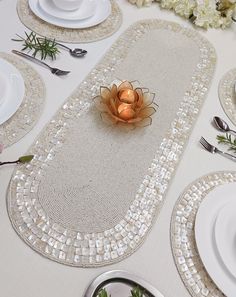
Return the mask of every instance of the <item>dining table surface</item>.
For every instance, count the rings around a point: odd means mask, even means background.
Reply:
[[[44,68],[29,62],[43,78],[46,88],[46,100],[42,114],[34,128],[18,142],[3,151],[0,159],[7,160],[15,160],[21,155],[25,154],[40,132],[71,93],[84,79],[100,60],[120,35],[132,24],[140,20],[149,19],[161,19],[175,22],[187,28],[195,30],[210,41],[216,50],[217,60],[214,76],[206,99],[192,132],[184,153],[168,191],[165,203],[147,238],[140,248],[132,255],[118,263],[98,268],[82,268],[66,266],[49,260],[41,256],[28,247],[16,234],[12,227],[7,213],[6,198],[9,182],[15,166],[3,166],[0,170],[0,297],[81,297],[92,280],[100,274],[110,270],[125,270],[144,279],[154,286],[166,297],[186,297],[190,296],[177,271],[172,254],[170,239],[170,224],[172,211],[176,201],[185,188],[196,179],[211,172],[222,171],[233,171],[236,167],[235,162],[223,157],[206,152],[199,143],[201,136],[216,144],[217,131],[212,124],[213,117],[217,115],[228,121],[233,129],[236,129],[225,114],[220,103],[218,93],[218,84],[225,73],[236,66],[236,24],[227,29],[199,29],[186,20],[169,11],[162,9],[156,4],[149,7],[139,8],[125,0],[117,0],[123,15],[122,25],[116,33],[105,39],[91,43],[77,44],[88,51],[87,55],[83,58],[77,59],[70,56],[67,51],[61,50],[60,56],[50,64],[63,69],[70,69],[71,73],[65,77],[54,76]],[[28,29],[20,22],[16,9],[17,0],[0,0],[0,52],[11,53],[12,49],[20,50],[22,45],[11,40],[17,34],[24,34]],[[156,51],[156,59],[162,59]],[[76,44],[66,44],[74,48]]]

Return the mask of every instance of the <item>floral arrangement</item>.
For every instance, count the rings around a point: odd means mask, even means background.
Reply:
[[[151,5],[154,2],[158,2],[162,8],[172,10],[174,10],[176,14],[188,19],[198,26],[206,29],[210,27],[215,28],[225,28],[230,26],[236,17],[236,0],[128,0],[130,3],[135,4],[139,7]]]
[[[157,106],[154,102],[155,94],[149,92],[148,88],[134,87],[134,82],[125,81],[121,81],[116,85],[114,82],[111,88],[102,86],[100,89],[100,95],[94,98],[96,108],[101,112],[101,117],[103,121],[111,125],[116,124],[124,126],[133,129],[136,127],[144,127],[152,124],[152,119],[151,117],[156,111]]]

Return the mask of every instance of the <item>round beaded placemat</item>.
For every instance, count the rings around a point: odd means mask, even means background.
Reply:
[[[37,121],[40,115],[42,110],[45,97],[45,86],[43,81],[39,74],[29,65],[20,59],[9,54],[4,53],[0,53],[0,58],[3,58],[7,61],[14,65],[20,72],[24,80],[25,88],[25,94],[22,103],[19,108],[14,115],[0,126],[0,143],[7,147],[20,140],[24,136],[33,128]]]
[[[48,23],[42,20],[33,13],[30,8],[27,0],[18,0],[17,5],[17,11],[20,19],[23,24],[27,27],[40,35],[44,36],[48,38],[56,39],[57,41],[73,43],[84,43],[91,42],[103,39],[108,37],[114,33],[118,30],[121,24],[122,20],[122,14],[120,9],[117,3],[113,0],[111,0],[112,10],[111,14],[105,21],[98,25],[85,29],[74,29],[62,28]]]
[[[176,203],[172,214],[171,229],[171,242],[173,255],[176,266],[184,284],[193,297],[221,297],[225,296],[212,281],[201,260],[196,245],[194,227],[196,215],[202,201],[207,195],[211,191],[218,186],[227,183],[236,182],[236,172],[227,172],[223,171],[209,174],[198,179],[189,185],[184,191]]]
[[[219,94],[219,98],[222,106],[226,114],[235,126],[236,124],[236,95],[235,91],[236,75],[236,69],[232,69],[226,73],[221,80],[219,84],[218,92]]]

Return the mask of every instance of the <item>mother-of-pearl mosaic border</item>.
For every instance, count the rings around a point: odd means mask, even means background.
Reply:
[[[193,297],[223,297],[225,296],[217,287],[211,279],[204,266],[201,260],[196,245],[194,228],[196,215],[202,201],[207,195],[211,191],[216,187],[226,183],[236,182],[236,172],[226,172],[222,171],[209,174],[198,179],[187,187],[176,203],[172,214],[171,231],[171,242],[173,255],[177,269],[185,286]]]
[[[117,262],[132,254],[143,242],[151,228],[164,202],[165,194],[169,185],[188,139],[192,128],[208,90],[213,74],[216,58],[214,49],[208,41],[195,31],[184,28],[177,24],[172,22],[157,20],[145,20],[136,23],[126,30],[110,49],[101,61],[66,101],[43,131],[29,151],[36,156],[29,165],[18,166],[13,175],[9,186],[8,199],[8,211],[13,227],[19,235],[29,246],[42,255],[55,261],[72,266],[87,267],[101,266]],[[41,177],[53,161],[55,154],[64,147],[65,136],[70,128],[70,123],[82,114],[88,111],[92,103],[91,99],[98,93],[101,85],[108,85],[114,80],[113,73],[117,65],[119,65],[126,56],[130,47],[146,33],[157,29],[162,30],[168,30],[185,35],[198,45],[200,53],[200,58],[179,108],[168,132],[162,141],[146,174],[128,211],[120,223],[103,232],[97,233],[82,233],[67,229],[53,222],[41,206],[37,197],[37,192]]]
[[[3,58],[17,68],[20,72],[23,78],[25,86],[25,92],[23,100],[19,108],[7,121],[0,125],[0,141],[4,146],[5,148],[13,144],[18,141],[28,133],[30,132],[37,122],[42,113],[46,93],[46,89],[43,81],[41,77],[30,65],[18,58],[6,53],[0,53],[0,58]]]
[[[218,92],[219,94],[219,98],[222,106],[226,114],[235,126],[236,124],[236,90],[235,86],[236,80],[236,69],[232,69],[226,73],[221,80],[219,84]]]
[[[81,29],[72,29],[59,27],[46,22],[42,20],[33,13],[30,8],[27,0],[18,0],[17,5],[17,9],[18,15],[21,21],[26,27],[43,36],[63,42],[76,43],[85,43],[97,41],[108,37],[115,33],[119,28],[122,22],[122,13],[118,5],[115,0],[111,0],[111,13],[107,19],[98,25],[87,28]]]

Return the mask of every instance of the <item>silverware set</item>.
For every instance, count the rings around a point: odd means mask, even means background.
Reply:
[[[236,161],[236,156],[233,155],[226,152],[222,151],[215,146],[211,144],[203,137],[201,137],[200,142],[204,149],[213,154],[215,154],[216,153],[226,157],[234,161]],[[236,135],[236,131],[231,129],[230,128],[228,124],[222,119],[219,117],[215,116],[213,119],[213,122],[215,126],[218,130],[222,132],[229,133]]]
[[[236,161],[236,156],[234,156],[226,152],[224,152],[220,150],[216,147],[208,142],[205,138],[201,137],[200,141],[201,145],[205,148],[205,150],[209,151],[209,152],[214,154],[216,153],[224,156],[234,161]]]
[[[52,67],[46,63],[32,56],[22,52],[16,50],[12,50],[12,53],[16,54],[27,59],[32,61],[47,68],[51,71],[51,73],[58,76],[62,76],[66,75],[70,73],[70,71],[67,71]],[[56,44],[65,49],[68,50],[71,56],[76,57],[78,58],[83,57],[87,54],[87,51],[83,49],[79,48],[76,48],[72,49],[68,47],[63,44],[56,42]]]

